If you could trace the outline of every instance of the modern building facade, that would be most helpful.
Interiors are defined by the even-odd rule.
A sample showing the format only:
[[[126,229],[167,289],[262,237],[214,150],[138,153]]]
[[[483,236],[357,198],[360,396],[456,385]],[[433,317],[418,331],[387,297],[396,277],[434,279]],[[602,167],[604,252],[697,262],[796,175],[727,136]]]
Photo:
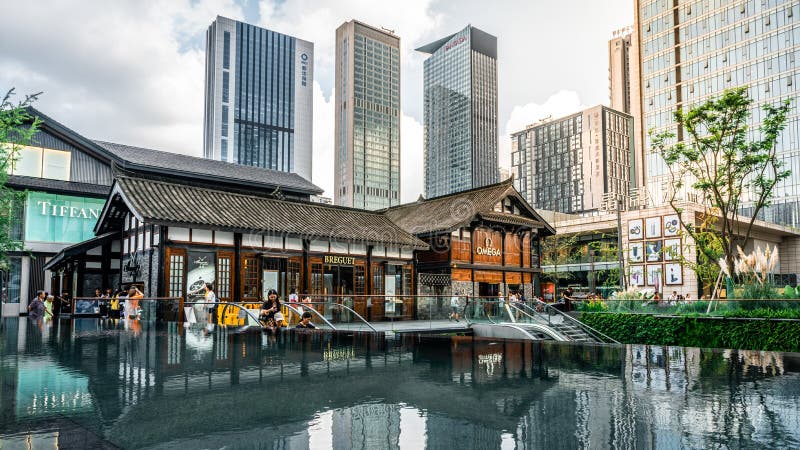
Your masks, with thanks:
[[[206,158],[281,171],[296,173],[310,181],[312,173],[313,67],[313,43],[241,22],[218,16],[207,30],[205,88],[204,154]]]
[[[636,135],[644,143],[645,177],[652,204],[662,204],[669,196],[671,186],[664,160],[650,148],[649,130],[656,132],[673,131],[679,141],[685,138],[683,130],[675,126],[672,113],[679,108],[686,109],[722,94],[725,89],[749,85],[748,95],[754,101],[750,129],[757,129],[764,117],[760,104],[773,104],[798,97],[799,71],[797,61],[800,56],[800,4],[795,0],[733,1],[726,2],[701,0],[686,1],[636,0],[633,45],[635,66],[633,72],[641,86],[642,94],[632,106],[632,114],[638,117]],[[787,124],[778,141],[779,154],[792,175],[777,186],[772,204],[765,210],[764,217],[768,221],[796,226],[800,223],[800,119],[798,102],[794,101]],[[692,200],[692,192],[678,193],[683,199]]]
[[[608,42],[609,52],[609,98],[611,108],[629,114],[631,113],[632,86],[630,73],[632,33],[631,28],[627,27],[614,32],[612,39]]]
[[[633,120],[631,115],[599,105],[566,117],[528,126],[525,130],[512,134],[512,172],[515,176],[515,185],[524,198],[534,207],[565,213],[582,213],[600,210],[610,193],[613,198],[629,196],[633,184],[636,167],[634,159]]]
[[[421,47],[416,50],[431,55],[424,61],[424,130],[425,196],[435,197],[496,183],[498,179],[497,37],[469,25],[463,30]]]
[[[337,205],[366,209],[379,209],[397,205],[400,201],[400,39],[390,31],[373,27],[352,19],[336,29],[335,116],[335,164],[334,175],[335,201]]]
[[[25,251],[9,253],[9,266],[0,270],[0,301],[3,315],[18,315],[25,312],[29,301],[39,289],[58,294],[66,290],[73,298],[93,295],[95,290],[137,284],[148,297],[157,295],[154,280],[159,259],[158,230],[146,230],[138,226],[125,228],[131,239],[121,239],[119,232],[95,234],[95,228],[112,187],[121,175],[170,180],[201,186],[213,186],[233,192],[298,202],[309,202],[310,196],[322,194],[322,190],[296,174],[239,165],[184,155],[88,139],[31,107],[31,115],[43,121],[30,143],[23,148],[7,184],[10,188],[26,192],[12,235],[23,243]],[[198,194],[189,200],[192,217],[204,216],[208,206]],[[211,237],[213,242],[232,246],[232,234],[219,233]],[[90,305],[73,303],[71,313],[96,314]],[[208,240],[210,235],[198,233],[190,239]],[[139,264],[146,257],[152,257],[150,265]]]

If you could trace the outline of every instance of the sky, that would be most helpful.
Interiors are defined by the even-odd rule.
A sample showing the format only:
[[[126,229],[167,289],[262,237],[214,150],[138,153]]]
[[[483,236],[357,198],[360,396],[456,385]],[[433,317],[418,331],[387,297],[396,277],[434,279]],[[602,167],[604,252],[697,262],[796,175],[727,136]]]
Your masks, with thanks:
[[[423,192],[423,60],[428,56],[413,49],[453,33],[470,24],[498,37],[499,166],[510,167],[510,134],[547,116],[560,117],[597,104],[608,104],[608,42],[613,31],[633,23],[633,0],[480,0],[447,1],[289,0],[85,0],[70,2],[59,0],[40,0],[5,4],[0,20],[0,92],[14,87],[19,95],[43,92],[34,107],[86,137],[202,157],[205,47],[205,31],[218,14],[314,42],[314,159],[312,181],[333,197],[334,113],[333,104],[335,28],[352,19],[393,30],[401,39],[401,201],[413,201]]]

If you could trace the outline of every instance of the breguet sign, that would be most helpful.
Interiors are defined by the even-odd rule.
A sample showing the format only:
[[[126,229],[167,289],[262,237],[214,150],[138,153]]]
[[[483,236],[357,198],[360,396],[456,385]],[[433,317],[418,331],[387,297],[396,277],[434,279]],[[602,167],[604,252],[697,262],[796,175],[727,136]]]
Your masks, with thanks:
[[[355,265],[355,257],[338,256],[330,255],[324,255],[324,263],[334,265]]]
[[[104,199],[87,198],[74,196],[53,194],[41,192],[29,192],[27,196],[25,218],[25,240],[37,242],[77,243],[94,237],[93,230],[105,203]]]

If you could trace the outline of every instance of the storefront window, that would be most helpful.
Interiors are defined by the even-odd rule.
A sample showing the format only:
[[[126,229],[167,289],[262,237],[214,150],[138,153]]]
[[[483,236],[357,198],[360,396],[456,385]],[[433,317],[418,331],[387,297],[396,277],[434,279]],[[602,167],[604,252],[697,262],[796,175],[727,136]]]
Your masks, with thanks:
[[[4,303],[20,303],[21,287],[21,275],[22,259],[19,257],[11,257],[9,260],[9,266],[7,271],[0,272],[0,299]]]

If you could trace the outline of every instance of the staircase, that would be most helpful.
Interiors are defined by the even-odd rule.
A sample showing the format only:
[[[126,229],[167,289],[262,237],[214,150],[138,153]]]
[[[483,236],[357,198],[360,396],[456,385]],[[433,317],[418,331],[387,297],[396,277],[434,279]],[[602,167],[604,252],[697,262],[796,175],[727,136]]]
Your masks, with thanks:
[[[551,323],[550,327],[554,329],[559,333],[566,337],[569,341],[578,342],[597,342],[597,340],[586,332],[581,328],[568,322],[562,323]]]

